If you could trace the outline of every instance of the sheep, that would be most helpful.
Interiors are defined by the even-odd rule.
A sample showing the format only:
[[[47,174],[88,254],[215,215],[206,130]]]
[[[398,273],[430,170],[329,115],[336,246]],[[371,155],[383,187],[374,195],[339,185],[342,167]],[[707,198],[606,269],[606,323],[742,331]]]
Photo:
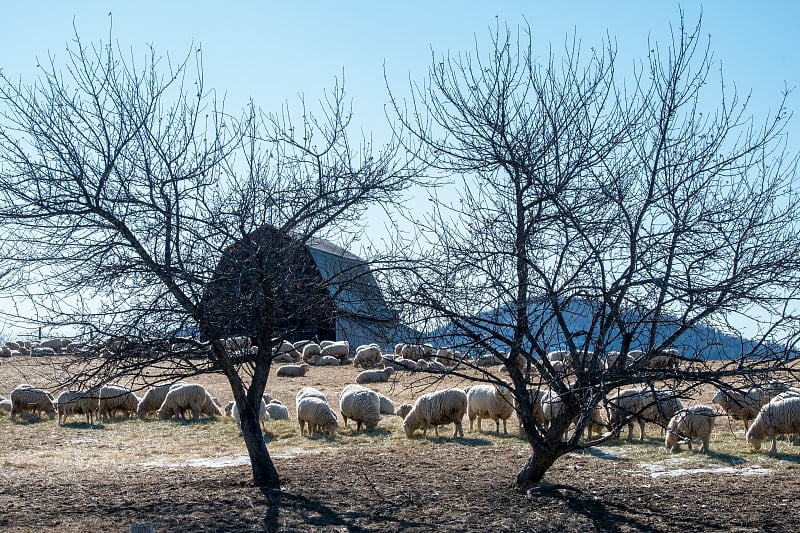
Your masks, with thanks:
[[[313,355],[310,359],[310,364],[317,366],[339,366],[340,362],[338,358],[331,356]]]
[[[671,417],[684,407],[680,399],[676,397],[672,392],[664,390],[654,390],[645,387],[634,389],[625,389],[608,399],[610,412],[609,421],[612,427],[616,428],[617,437],[624,421],[628,426],[628,440],[632,439],[634,421],[638,422],[640,429],[640,441],[645,438],[645,423],[649,421],[665,426]]]
[[[266,404],[266,411],[269,416],[269,420],[289,420],[289,415],[288,408],[282,404],[277,400],[273,400]]]
[[[556,361],[562,362],[566,366],[568,367],[572,365],[572,355],[569,351],[563,350],[550,351],[546,356],[548,360],[552,363]]]
[[[416,361],[420,359],[433,357],[435,352],[434,347],[428,344],[404,344],[401,348],[400,355],[404,358]]]
[[[45,412],[52,421],[55,417],[55,408],[53,404],[54,400],[52,396],[44,390],[32,387],[26,384],[21,384],[11,391],[10,398],[12,403],[11,416],[12,423],[16,421],[16,414],[26,411],[33,411],[40,420],[41,412]]]
[[[531,401],[538,397],[540,408],[538,412],[534,408],[533,415],[543,426],[548,427],[551,421],[560,415],[563,408],[563,400],[555,391],[534,391],[528,391],[531,396]],[[591,439],[594,431],[600,434],[603,428],[609,427],[604,415],[604,410],[601,405],[597,405],[593,408],[591,420],[587,420],[585,427],[587,434],[587,438]],[[582,416],[578,414],[573,421],[577,421]]]
[[[390,367],[396,370],[417,370],[417,363],[410,359],[406,359],[401,357],[387,358],[389,356],[383,356],[381,361],[386,367]]]
[[[100,388],[99,415],[100,419],[107,420],[111,418],[116,410],[121,410],[127,416],[136,413],[140,399],[128,388],[117,385],[106,385]]]
[[[56,353],[54,349],[49,347],[38,346],[31,349],[30,355],[33,357],[47,357],[54,356]]]
[[[421,371],[428,371],[430,366],[430,362],[424,359],[419,359],[415,364],[416,370]]]
[[[156,386],[149,389],[139,403],[136,409],[137,416],[143,420],[147,419],[150,413],[155,413],[161,407],[168,392],[172,388],[187,384],[185,381],[178,381],[178,382]]]
[[[250,337],[244,336],[236,336],[223,339],[223,344],[227,352],[231,353],[239,351],[244,351],[248,349],[252,346]]]
[[[295,359],[291,355],[287,353],[283,353],[272,356],[272,363],[291,364],[295,363]]]
[[[669,421],[666,429],[665,446],[670,453],[680,450],[681,439],[686,439],[689,449],[692,449],[692,438],[701,439],[702,443],[700,451],[709,451],[709,440],[715,421],[715,413],[712,407],[705,405],[695,405],[678,411]]]
[[[298,362],[302,357],[302,353],[294,347],[292,343],[287,340],[282,340],[280,344],[272,347],[273,362],[277,359],[284,360],[290,360],[291,363]]]
[[[177,414],[182,416],[183,411],[191,408],[193,415],[193,420],[198,421],[200,414],[206,414],[212,418],[216,416],[222,416],[222,413],[205,388],[199,384],[185,384],[169,390],[160,409],[156,412],[160,420],[166,420]]]
[[[309,365],[304,363],[305,364],[297,365],[291,364],[282,366],[278,368],[276,375],[279,377],[304,377],[311,367]]]
[[[491,418],[496,423],[496,434],[499,435],[500,423],[502,419],[504,432],[507,436],[507,420],[514,412],[511,393],[507,385],[475,385],[467,389],[468,415],[470,422],[470,431],[473,431],[473,422],[477,418],[478,431],[481,431],[481,420],[485,418]]]
[[[446,373],[448,370],[446,366],[442,363],[436,360],[428,362],[427,369],[428,372],[437,373]]]
[[[382,355],[380,347],[376,344],[370,344],[368,345],[361,345],[356,349],[355,356],[352,362],[353,366],[361,366],[366,369],[376,366],[381,361]]]
[[[9,399],[5,399],[1,401],[0,402],[0,414],[10,413],[12,409],[12,401]]]
[[[342,362],[349,362],[350,346],[349,341],[335,341],[321,347],[321,355],[326,356],[333,356],[338,358]]]
[[[345,387],[340,394],[340,412],[343,418],[345,427],[347,426],[348,418],[354,420],[357,424],[357,430],[360,430],[363,425],[366,430],[370,430],[375,428],[381,419],[380,408],[381,403],[380,398],[377,393],[363,386],[351,384]]]
[[[763,389],[758,387],[752,387],[743,393],[736,390],[719,390],[712,399],[712,404],[719,405],[733,420],[741,420],[743,423],[745,433],[751,421],[755,419],[761,406],[769,402],[771,398],[779,393],[779,392],[771,387],[767,389]]]
[[[624,361],[620,363],[618,363],[621,357],[621,353],[618,351],[609,351],[606,356],[605,365],[605,370],[618,369],[624,369],[629,367],[634,363],[634,358],[630,354],[626,355]]]
[[[395,408],[394,404],[391,399],[379,393],[377,393],[379,397],[380,403],[380,414],[392,415],[395,414]]]
[[[12,350],[7,346],[5,345],[0,347],[0,357],[2,357],[7,358],[12,356]]]
[[[647,368],[655,369],[666,368],[675,368],[679,367],[680,357],[678,350],[674,349],[668,349],[666,350],[661,350],[654,353],[648,360],[646,364]]]
[[[397,343],[394,348],[394,355],[397,356],[401,356],[403,347],[407,344],[403,343]]]
[[[305,435],[305,424],[308,424],[309,435],[312,436],[319,433],[332,436],[338,431],[338,421],[336,416],[330,407],[327,402],[317,397],[309,396],[302,397],[296,407],[297,418],[301,431],[301,435]]]
[[[356,383],[361,384],[387,382],[392,374],[396,371],[391,367],[387,367],[380,370],[366,370],[359,373],[356,377]]]
[[[87,391],[73,390],[64,391],[57,397],[56,402],[58,413],[58,424],[63,425],[66,421],[67,417],[72,414],[85,414],[87,423],[93,424],[96,417],[97,417],[100,405],[100,389],[93,387]]]
[[[235,401],[230,401],[225,405],[224,410],[225,417],[226,416],[232,416],[232,409],[235,403]]]
[[[302,387],[296,394],[296,404],[298,404],[303,398],[308,397],[315,397],[321,399],[327,403],[327,399],[324,393],[315,388],[311,387]]]
[[[503,362],[496,355],[492,354],[485,354],[475,359],[474,364],[479,367],[487,367],[492,366],[499,365]]]
[[[752,424],[746,433],[746,442],[756,450],[759,450],[763,441],[767,438],[772,438],[772,444],[768,453],[775,453],[777,449],[776,436],[783,434],[793,434],[800,433],[800,397],[792,396],[776,401],[771,401],[761,408]]]
[[[462,420],[467,408],[467,394],[461,389],[453,388],[421,395],[416,401],[403,421],[403,428],[407,437],[410,438],[418,427],[423,429],[423,436],[427,435],[428,428],[433,425],[436,436],[438,437],[438,426],[448,424],[452,422],[455,426],[453,437],[464,436],[462,424]]]
[[[397,416],[399,416],[402,420],[406,417],[413,407],[410,403],[404,403],[400,405],[400,406],[396,411]]]
[[[302,360],[307,364],[314,355],[321,355],[321,349],[320,345],[316,343],[311,342],[303,346],[302,353]]]
[[[267,405],[262,396],[260,403],[259,414],[259,422],[263,431],[265,428],[265,424],[270,418],[267,409]],[[242,432],[241,427],[241,416],[238,408],[234,400],[231,410],[231,415],[240,430],[240,434]]]

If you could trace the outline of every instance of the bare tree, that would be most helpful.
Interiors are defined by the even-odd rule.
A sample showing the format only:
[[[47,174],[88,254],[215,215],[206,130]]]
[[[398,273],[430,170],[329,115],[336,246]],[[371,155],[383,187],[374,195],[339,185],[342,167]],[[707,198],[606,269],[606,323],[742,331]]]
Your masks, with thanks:
[[[76,33],[63,67],[53,58],[41,67],[38,79],[32,84],[14,83],[7,73],[0,73],[0,214],[4,262],[15,265],[9,285],[24,288],[15,295],[27,301],[5,319],[58,331],[69,331],[104,340],[104,360],[91,345],[65,367],[67,381],[103,383],[122,376],[164,381],[209,372],[224,372],[239,408],[256,486],[278,486],[279,480],[258,425],[258,410],[270,370],[274,345],[292,334],[291,319],[317,304],[307,298],[285,303],[290,259],[312,239],[330,237],[345,246],[362,231],[363,210],[371,204],[390,204],[413,179],[411,168],[398,158],[396,143],[375,149],[367,137],[354,144],[350,141],[351,117],[342,85],[336,84],[313,113],[302,100],[296,116],[287,105],[277,114],[262,113],[252,104],[239,116],[230,115],[204,86],[201,49],[193,50],[177,64],[151,50],[144,60],[121,54],[111,41],[89,46]],[[225,343],[232,317],[255,316],[239,332],[253,339],[259,349],[242,352]],[[223,310],[212,297],[215,288],[227,282],[230,295]],[[234,278],[247,281],[246,286],[229,283]],[[193,333],[188,340],[174,337]]]
[[[428,217],[416,221],[420,230],[413,242],[403,242],[397,253],[406,251],[404,267],[391,272],[392,293],[431,340],[456,346],[469,356],[492,353],[508,367],[515,404],[532,453],[515,480],[519,490],[534,488],[559,456],[603,443],[636,413],[629,412],[601,437],[581,439],[597,405],[605,407],[618,389],[628,385],[668,388],[670,397],[689,397],[700,382],[724,385],[738,377],[761,378],[791,358],[796,331],[800,205],[795,194],[797,155],[786,150],[787,112],[783,104],[761,122],[748,115],[747,104],[720,81],[721,97],[713,107],[708,102],[716,66],[700,35],[700,23],[687,29],[682,20],[666,49],[652,43],[647,61],[622,83],[615,69],[615,49],[609,42],[583,58],[579,43],[569,40],[560,60],[552,53],[537,61],[529,31],[515,37],[509,30],[494,32],[490,50],[434,58],[426,82],[411,86],[409,101],[392,98],[409,147],[443,175],[463,181],[457,196],[431,196],[434,208]],[[536,416],[535,407],[545,390],[557,396],[561,412],[547,422]],[[747,316],[760,328],[751,343],[733,328],[738,316]],[[732,345],[720,339],[740,340],[735,362],[719,366],[707,363]],[[500,384],[503,374],[483,369],[482,380]],[[547,353],[563,349],[566,369]],[[661,363],[672,348],[681,354]],[[475,367],[474,358],[468,357],[459,365]]]

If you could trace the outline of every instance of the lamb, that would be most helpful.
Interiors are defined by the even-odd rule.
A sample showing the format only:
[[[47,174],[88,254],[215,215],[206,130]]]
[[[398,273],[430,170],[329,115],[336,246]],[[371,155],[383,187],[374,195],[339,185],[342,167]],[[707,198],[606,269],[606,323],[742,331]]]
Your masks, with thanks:
[[[376,366],[381,361],[382,355],[380,347],[376,344],[360,345],[356,350],[355,356],[353,360],[353,366],[361,366],[366,369]]]
[[[55,410],[53,397],[45,391],[26,384],[21,384],[11,391],[10,398],[12,403],[11,416],[12,423],[16,421],[16,414],[26,411],[33,411],[40,420],[41,414],[44,411],[52,421],[55,417]]]
[[[336,416],[330,407],[327,402],[317,397],[309,396],[302,397],[296,407],[297,417],[301,432],[301,435],[305,435],[305,424],[308,424],[308,430],[310,436],[320,433],[327,435],[332,436],[338,431],[338,421]]]
[[[185,381],[179,381],[174,383],[161,385],[150,388],[140,401],[136,409],[137,416],[143,420],[147,419],[149,414],[154,413],[161,407],[168,392],[172,388],[187,384]]]
[[[777,449],[776,436],[783,434],[793,434],[800,433],[800,397],[792,396],[776,401],[771,401],[761,408],[752,424],[746,433],[746,442],[756,450],[759,450],[763,441],[767,438],[772,438],[772,444],[768,453],[775,453]]]
[[[269,416],[268,420],[289,420],[289,415],[288,408],[282,404],[277,400],[273,400],[266,404],[266,411]]]
[[[276,375],[279,377],[304,377],[311,367],[309,365],[304,363],[305,364],[297,365],[291,364],[282,366],[278,368]]]
[[[267,411],[267,405],[262,396],[260,403],[259,414],[259,420],[262,430],[264,430],[266,421],[270,420],[270,417]],[[238,408],[234,400],[231,410],[231,415],[235,422],[239,428],[241,434],[241,416]]]
[[[48,347],[37,346],[31,349],[31,357],[50,357],[56,355],[55,349]]]
[[[326,356],[333,356],[338,358],[341,362],[345,363],[349,361],[350,345],[348,341],[335,341],[321,347],[321,355]]]
[[[320,399],[327,403],[327,399],[324,393],[315,388],[311,387],[302,387],[296,394],[296,406],[304,397],[315,397]]]
[[[665,440],[665,446],[670,453],[680,450],[681,439],[686,439],[689,449],[692,450],[691,438],[697,438],[702,440],[701,451],[709,451],[709,440],[715,421],[715,413],[712,407],[705,405],[696,405],[678,411],[668,422]]]
[[[87,391],[73,390],[63,391],[57,398],[56,403],[59,417],[58,424],[63,425],[66,421],[67,417],[72,414],[85,414],[87,423],[93,424],[96,417],[97,417],[100,405],[100,388],[94,387]]]
[[[387,382],[392,374],[396,371],[391,367],[387,367],[380,370],[366,370],[359,373],[356,377],[356,383],[361,384]]]
[[[405,418],[412,409],[413,408],[412,404],[404,403],[400,405],[400,406],[396,411],[397,417],[398,415],[401,419],[405,419]]]
[[[202,413],[214,418],[216,416],[222,416],[222,413],[205,388],[199,384],[186,384],[170,389],[168,392],[161,407],[157,412],[159,420],[165,420],[177,415],[181,416],[184,411],[188,409],[192,410],[194,420],[197,421]]]
[[[100,388],[99,417],[107,420],[111,418],[116,410],[122,410],[126,417],[137,412],[140,399],[128,388],[117,385],[106,385]]]
[[[317,366],[339,366],[340,362],[338,358],[331,356],[313,355],[310,359],[310,364]]]
[[[419,428],[423,428],[423,436],[427,435],[427,429],[433,425],[436,436],[438,437],[438,426],[451,423],[455,425],[453,437],[464,436],[462,424],[462,420],[467,408],[467,395],[462,389],[453,388],[421,395],[416,401],[403,421],[403,428],[408,438],[412,436],[415,430]]]
[[[478,431],[481,431],[481,419],[490,418],[496,423],[496,434],[499,435],[500,422],[502,419],[504,432],[507,436],[507,420],[514,413],[512,396],[507,385],[475,385],[467,389],[468,415],[470,422],[470,431],[473,431],[473,422],[477,418]]]
[[[381,402],[377,393],[363,386],[351,384],[345,387],[340,394],[340,412],[343,417],[345,428],[349,417],[357,423],[357,430],[360,430],[363,425],[366,430],[371,430],[376,427],[381,418],[380,409]]]

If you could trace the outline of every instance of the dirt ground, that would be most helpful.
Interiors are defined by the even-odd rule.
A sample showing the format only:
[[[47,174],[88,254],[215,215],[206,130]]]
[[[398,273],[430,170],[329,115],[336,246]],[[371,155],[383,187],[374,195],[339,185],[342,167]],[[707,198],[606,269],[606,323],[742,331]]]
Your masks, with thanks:
[[[279,423],[268,430],[268,445],[282,480],[282,491],[271,492],[252,487],[244,447],[230,419],[184,424],[120,420],[93,427],[75,421],[61,428],[49,420],[12,425],[7,415],[0,418],[0,531],[30,532],[129,531],[131,523],[152,522],[157,531],[338,531],[367,532],[426,531],[796,531],[800,520],[799,450],[781,442],[777,457],[747,451],[741,436],[723,423],[712,441],[712,454],[685,451],[668,457],[655,427],[643,443],[619,443],[561,458],[548,473],[545,480],[558,486],[530,497],[513,491],[511,484],[529,449],[516,435],[516,422],[509,423],[509,436],[473,432],[453,441],[446,430],[441,437],[404,439],[397,417],[388,418],[374,435],[365,437],[348,428],[332,439],[300,437],[294,423]],[[293,416],[293,394],[307,384],[322,389],[335,405],[339,390],[355,376],[356,368],[315,369],[302,379],[270,378],[269,391],[286,402]],[[32,382],[30,368],[5,361],[0,370],[0,395],[4,395],[25,376]],[[396,383],[375,386],[399,403],[425,392],[418,383],[412,390],[410,379],[403,377]],[[223,400],[231,395],[218,375],[198,378]]]

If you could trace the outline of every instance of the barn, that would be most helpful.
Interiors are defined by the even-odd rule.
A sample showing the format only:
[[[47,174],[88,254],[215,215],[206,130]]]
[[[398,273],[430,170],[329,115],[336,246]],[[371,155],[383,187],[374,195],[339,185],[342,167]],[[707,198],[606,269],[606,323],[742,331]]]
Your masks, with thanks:
[[[348,340],[352,346],[377,341],[385,351],[393,345],[403,329],[398,322],[396,313],[388,306],[368,264],[359,257],[324,239],[313,238],[303,242],[266,224],[229,247],[218,262],[211,282],[207,284],[201,307],[205,321],[214,335],[225,336],[244,335],[253,336],[267,313],[273,317],[273,336],[284,335],[291,339]]]

